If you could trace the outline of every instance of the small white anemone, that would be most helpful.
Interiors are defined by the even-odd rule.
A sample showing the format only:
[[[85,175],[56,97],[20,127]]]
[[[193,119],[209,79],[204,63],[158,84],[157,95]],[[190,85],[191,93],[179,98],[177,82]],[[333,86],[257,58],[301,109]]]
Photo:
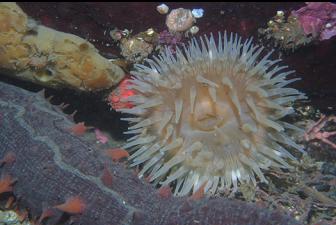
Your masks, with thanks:
[[[203,17],[204,13],[204,11],[201,7],[200,9],[194,9],[193,8],[192,13],[195,18],[199,18]]]
[[[161,14],[167,14],[169,10],[169,7],[165,4],[162,4],[158,5],[156,9],[157,9],[157,11]]]

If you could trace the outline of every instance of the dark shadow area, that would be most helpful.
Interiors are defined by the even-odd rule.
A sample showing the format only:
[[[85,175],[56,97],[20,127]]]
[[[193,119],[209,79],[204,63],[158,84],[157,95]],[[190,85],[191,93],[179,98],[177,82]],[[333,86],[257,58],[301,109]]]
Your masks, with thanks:
[[[45,25],[64,32],[68,32],[79,36],[88,40],[92,43],[100,50],[103,55],[119,55],[120,51],[117,45],[113,43],[112,39],[109,35],[109,31],[115,28],[133,30],[134,35],[151,27],[158,31],[166,30],[165,23],[165,15],[160,15],[156,10],[156,6],[161,3],[152,2],[142,3],[134,2],[116,3],[102,2],[72,3],[68,2],[58,3],[29,3],[21,2],[19,4],[27,14]],[[230,32],[236,32],[245,38],[253,36],[255,41],[258,37],[257,32],[258,28],[265,27],[268,21],[275,15],[277,10],[282,10],[287,14],[305,5],[303,2],[248,2],[244,3],[216,2],[209,3],[205,2],[190,3],[186,2],[183,3],[176,2],[172,3],[167,3],[170,9],[182,7],[191,9],[196,8],[204,8],[204,17],[198,19],[196,24],[200,29],[198,35],[207,34],[211,32],[215,33],[226,30]],[[300,48],[293,53],[290,52],[282,57],[290,69],[296,70],[297,76],[303,79],[295,83],[294,86],[307,94],[309,97],[313,106],[320,109],[323,113],[332,114],[336,108],[336,78],[335,74],[336,68],[335,58],[336,46],[336,38],[312,44]]]
[[[105,92],[91,93],[81,93],[73,90],[67,89],[57,90],[49,88],[45,88],[32,83],[11,78],[0,73],[0,81],[8,83],[13,85],[18,86],[29,91],[36,92],[40,91],[44,88],[46,97],[53,96],[50,102],[54,105],[58,105],[62,103],[69,104],[69,106],[63,110],[66,114],[70,114],[77,110],[74,118],[76,122],[85,122],[85,125],[89,126],[93,126],[98,128],[109,133],[115,140],[125,139],[123,131],[127,130],[128,123],[120,120],[121,114],[115,111],[110,109],[109,105],[104,100]]]

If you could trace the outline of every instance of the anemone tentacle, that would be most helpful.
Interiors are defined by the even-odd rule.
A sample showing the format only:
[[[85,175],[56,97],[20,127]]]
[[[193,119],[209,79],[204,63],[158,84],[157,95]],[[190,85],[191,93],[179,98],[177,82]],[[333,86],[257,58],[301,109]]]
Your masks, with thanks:
[[[250,182],[256,185],[257,179],[263,182],[268,182],[262,172],[271,167],[290,167],[286,159],[296,160],[286,149],[287,146],[303,151],[285,132],[289,129],[299,132],[303,130],[280,120],[285,116],[294,112],[290,102],[305,98],[305,94],[285,86],[298,79],[287,79],[294,71],[286,71],[287,66],[279,66],[280,60],[270,60],[271,52],[261,57],[263,47],[252,45],[252,38],[243,42],[238,35],[232,33],[228,36],[225,31],[224,36],[219,32],[217,45],[213,35],[194,39],[173,54],[168,47],[157,57],[147,60],[147,65],[136,64],[132,74],[131,87],[138,93],[128,99],[135,107],[131,109],[120,109],[121,112],[137,114],[138,118],[123,118],[133,123],[127,132],[136,135],[124,147],[134,152],[129,158],[132,166],[143,165],[139,176],[149,175],[151,180],[164,186],[175,182],[175,195],[182,196],[195,192],[205,184],[204,192],[215,193],[218,188],[225,186],[237,190],[239,182]]]

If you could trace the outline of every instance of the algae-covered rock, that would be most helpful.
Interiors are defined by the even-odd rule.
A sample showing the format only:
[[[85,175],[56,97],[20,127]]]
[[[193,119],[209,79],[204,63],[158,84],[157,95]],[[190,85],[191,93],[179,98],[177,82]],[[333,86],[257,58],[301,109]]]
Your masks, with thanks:
[[[3,210],[5,211],[0,210],[0,224],[9,225],[33,225],[27,220],[29,219],[24,219],[20,218],[20,217],[15,211],[11,210]]]

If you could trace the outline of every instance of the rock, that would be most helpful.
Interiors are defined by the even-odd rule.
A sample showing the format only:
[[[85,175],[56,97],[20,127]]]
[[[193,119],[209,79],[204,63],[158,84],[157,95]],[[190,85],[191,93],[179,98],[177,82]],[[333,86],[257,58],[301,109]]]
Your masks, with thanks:
[[[330,186],[331,185],[327,184],[320,183],[314,186],[317,191],[328,192],[330,190]]]
[[[325,162],[322,166],[321,169],[322,174],[331,174],[335,176],[336,176],[336,164],[332,163]]]

